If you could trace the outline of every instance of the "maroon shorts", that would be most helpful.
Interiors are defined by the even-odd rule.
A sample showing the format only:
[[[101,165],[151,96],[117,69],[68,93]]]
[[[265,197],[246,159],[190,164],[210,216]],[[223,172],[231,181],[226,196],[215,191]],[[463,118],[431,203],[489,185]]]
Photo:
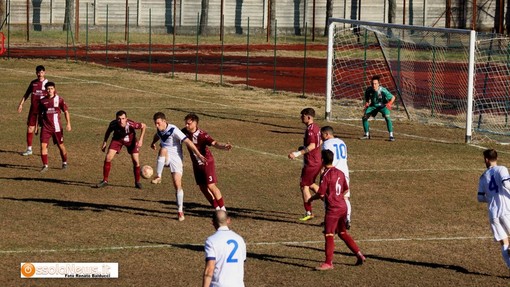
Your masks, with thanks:
[[[215,171],[215,166],[214,159],[213,161],[209,161],[208,160],[207,165],[193,165],[194,174],[195,180],[197,185],[202,185],[213,184],[217,183],[217,179]]]
[[[38,117],[38,114],[36,113],[29,112],[27,121],[27,125],[30,126],[36,126]]]
[[[309,186],[313,184],[319,174],[321,169],[321,165],[314,166],[304,165],[304,167],[302,168],[300,184],[301,187],[305,186]]]
[[[346,223],[345,225],[346,217],[346,212],[345,212],[341,214],[328,214],[327,211],[325,216],[324,223],[324,234],[337,234],[341,232],[345,232],[346,230]]]
[[[43,128],[42,128],[40,136],[40,142],[48,144],[49,143],[49,139],[52,138],[54,144],[63,144],[64,140],[63,136],[63,132],[58,132],[48,131],[47,129]]]
[[[137,145],[137,141],[135,140],[129,141],[131,142],[127,142],[120,140],[114,140],[112,139],[108,149],[112,149],[116,151],[118,153],[120,153],[122,146],[126,146],[129,154],[139,153],[139,148]]]

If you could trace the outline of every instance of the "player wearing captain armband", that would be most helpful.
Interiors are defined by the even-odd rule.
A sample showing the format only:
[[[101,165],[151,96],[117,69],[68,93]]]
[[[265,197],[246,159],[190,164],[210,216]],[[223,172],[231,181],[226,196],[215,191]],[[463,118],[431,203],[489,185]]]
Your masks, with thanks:
[[[394,141],[393,129],[392,122],[390,116],[390,111],[393,104],[395,100],[395,96],[394,96],[385,88],[380,85],[380,76],[377,75],[372,77],[371,82],[371,86],[366,89],[364,96],[364,113],[362,119],[363,126],[364,130],[364,136],[359,139],[366,140],[371,139],[369,131],[369,124],[368,119],[371,117],[375,117],[378,113],[382,114],[386,122],[389,135],[389,141]]]
[[[304,156],[304,164],[301,172],[300,185],[305,212],[304,216],[299,219],[302,221],[306,221],[312,219],[314,216],[312,212],[312,204],[307,201],[311,196],[310,189],[315,190],[318,188],[315,181],[320,172],[321,168],[320,148],[319,147],[321,143],[320,132],[320,127],[314,122],[315,112],[314,108],[306,108],[301,111],[301,122],[306,125],[306,129],[304,137],[304,145],[298,149],[298,151],[291,152],[287,155],[289,159],[295,159],[302,155]]]
[[[497,165],[497,152],[493,149],[488,149],[483,152],[485,164],[487,169],[480,177],[477,198],[479,202],[486,202],[487,204],[489,221],[495,240],[501,243],[501,253],[506,266],[510,269],[509,241],[510,229],[510,176],[507,167]]]

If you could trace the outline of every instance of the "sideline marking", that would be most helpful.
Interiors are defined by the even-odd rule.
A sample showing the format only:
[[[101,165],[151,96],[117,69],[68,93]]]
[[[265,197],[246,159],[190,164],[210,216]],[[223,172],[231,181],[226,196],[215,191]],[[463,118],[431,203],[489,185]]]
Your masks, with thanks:
[[[154,245],[123,246],[98,247],[96,248],[75,248],[53,249],[27,250],[0,250],[0,254],[10,254],[33,253],[43,253],[66,252],[113,251],[122,250],[145,249],[168,248],[178,247],[178,245],[170,244],[158,244]],[[414,241],[444,241],[467,240],[484,240],[491,239],[494,237],[485,236],[465,237],[459,236],[461,237],[441,237],[419,238],[397,238],[367,239],[355,240],[358,242],[391,242]],[[264,242],[252,242],[254,243],[247,242],[246,245],[256,246],[279,245],[292,245],[315,244],[324,244],[323,240],[318,241],[300,241]],[[204,244],[190,243],[182,243],[191,246],[204,246]],[[340,240],[335,240],[336,242],[340,242]]]

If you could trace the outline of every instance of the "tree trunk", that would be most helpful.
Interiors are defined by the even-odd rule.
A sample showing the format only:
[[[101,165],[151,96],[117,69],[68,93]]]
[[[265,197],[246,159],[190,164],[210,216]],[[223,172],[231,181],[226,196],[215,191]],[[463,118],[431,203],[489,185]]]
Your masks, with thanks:
[[[388,23],[395,23],[396,19],[396,0],[389,0],[388,5]]]
[[[5,13],[4,9],[5,7],[5,0],[0,0],[0,27],[2,27],[2,25],[4,22],[6,16]]]
[[[326,3],[326,19],[324,32],[324,36],[327,36],[328,34],[328,22],[329,18],[333,17],[333,12],[334,0],[327,0]]]
[[[65,13],[63,29],[65,32],[69,26],[70,30],[71,29],[74,18],[75,4],[75,0],[66,0],[65,5]]]
[[[208,14],[209,4],[209,0],[202,0],[201,3],[201,10],[199,30],[199,34],[202,35],[207,35],[208,33]]]
[[[510,35],[510,0],[507,1],[506,10],[505,24],[506,30],[506,34],[509,35]]]

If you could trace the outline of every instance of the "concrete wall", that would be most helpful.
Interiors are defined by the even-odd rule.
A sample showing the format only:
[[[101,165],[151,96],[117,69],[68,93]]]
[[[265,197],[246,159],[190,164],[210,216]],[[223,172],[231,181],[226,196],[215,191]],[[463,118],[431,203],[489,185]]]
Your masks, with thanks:
[[[108,27],[124,27],[126,19],[126,1],[129,7],[129,22],[131,27],[136,26],[146,29],[149,25],[150,19],[152,27],[169,32],[173,31],[174,16],[176,22],[176,28],[178,32],[192,33],[196,31],[197,17],[201,10],[201,0],[83,0],[79,0],[80,25],[85,25],[88,15],[88,22],[90,26],[106,26],[108,6]],[[263,31],[267,28],[268,8],[269,0],[224,0],[224,20],[226,31],[241,34],[246,32],[249,17],[250,31]],[[406,0],[405,19],[404,18],[403,1],[397,1],[396,23],[440,27],[445,27],[445,0]],[[290,34],[301,34],[306,24],[309,29],[313,26],[313,0],[271,0],[276,2],[275,18],[277,19],[278,30]],[[37,26],[47,29],[51,27],[60,27],[64,21],[65,0],[30,0],[29,20],[33,27]],[[361,20],[380,22],[387,22],[388,0],[362,0],[361,11]],[[352,19],[357,18],[359,11],[357,6],[360,0],[334,0],[333,17]],[[493,17],[496,0],[479,0],[480,8],[478,12],[479,20],[477,24],[479,29],[488,30],[493,26]],[[10,22],[13,27],[26,25],[26,0],[10,0]],[[209,11],[208,26],[213,30],[218,30],[220,26],[221,0],[209,0]],[[323,31],[325,25],[326,5],[326,0],[319,1],[315,0],[315,26],[318,31]],[[457,1],[453,1],[452,23],[451,27],[471,27],[471,3],[467,3],[466,23],[459,23]],[[176,15],[174,15],[174,1],[176,2]]]

